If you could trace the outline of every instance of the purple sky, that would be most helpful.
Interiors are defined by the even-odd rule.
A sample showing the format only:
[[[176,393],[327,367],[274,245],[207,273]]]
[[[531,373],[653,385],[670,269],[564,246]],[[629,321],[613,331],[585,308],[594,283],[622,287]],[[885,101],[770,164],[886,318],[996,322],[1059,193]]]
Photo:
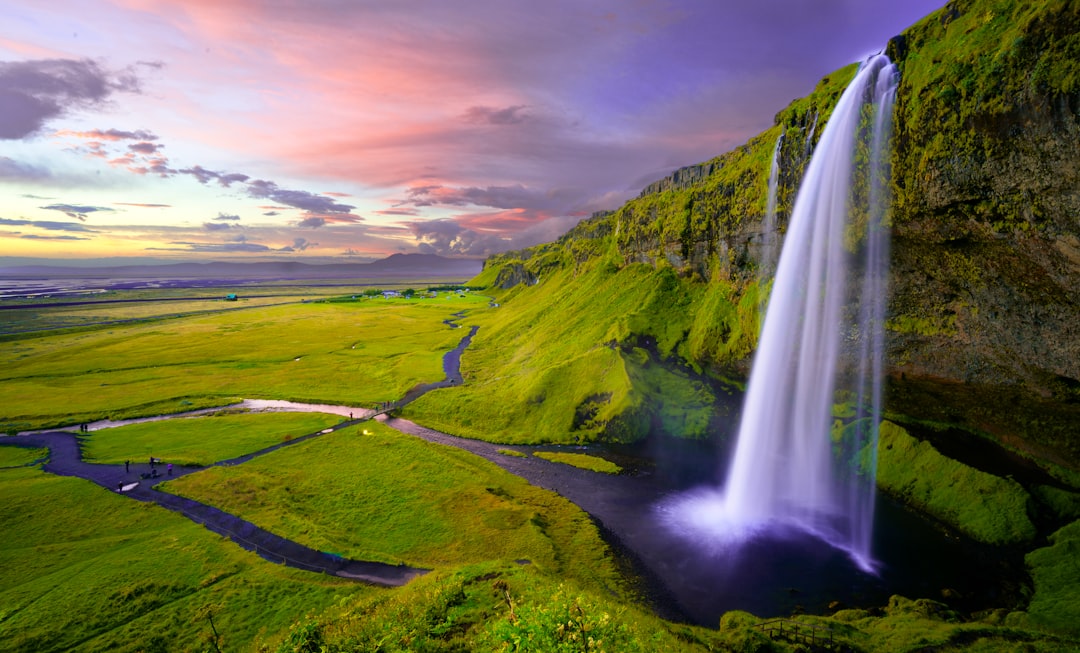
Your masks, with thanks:
[[[616,208],[648,182],[737,146],[772,124],[772,116],[830,72],[883,47],[887,39],[943,4],[943,0],[573,1],[462,0],[458,1],[226,0],[6,0],[0,19],[0,257],[158,256],[177,259],[298,257],[311,261],[384,256],[398,251],[474,257],[551,240],[595,210]]]

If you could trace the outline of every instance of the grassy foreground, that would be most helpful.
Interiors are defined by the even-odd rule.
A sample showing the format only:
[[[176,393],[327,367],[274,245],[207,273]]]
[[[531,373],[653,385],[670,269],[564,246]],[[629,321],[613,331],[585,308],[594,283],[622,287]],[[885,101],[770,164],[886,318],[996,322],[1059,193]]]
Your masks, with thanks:
[[[244,650],[262,633],[278,632],[307,612],[324,610],[347,597],[371,593],[371,588],[339,579],[278,567],[185,519],[157,507],[129,500],[83,480],[48,475],[34,468],[0,469],[0,521],[4,531],[0,543],[0,651],[184,651],[211,650],[214,627],[222,650]],[[0,447],[5,458],[13,447]]]

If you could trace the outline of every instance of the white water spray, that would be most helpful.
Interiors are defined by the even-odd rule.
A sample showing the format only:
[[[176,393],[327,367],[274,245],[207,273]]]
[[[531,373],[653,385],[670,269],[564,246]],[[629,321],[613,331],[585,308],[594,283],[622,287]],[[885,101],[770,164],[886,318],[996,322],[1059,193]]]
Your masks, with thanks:
[[[686,531],[704,531],[725,540],[739,540],[761,531],[790,528],[809,532],[848,552],[854,562],[867,571],[874,569],[870,548],[873,515],[876,437],[880,411],[884,301],[889,229],[882,224],[886,204],[884,171],[897,73],[887,57],[879,54],[865,62],[836,105],[803,178],[790,219],[745,399],[736,448],[723,493],[700,493],[666,509],[670,520]],[[858,355],[854,395],[859,418],[835,440],[832,436],[833,411],[841,350],[852,350]],[[849,281],[849,270],[860,269],[865,276],[861,285]],[[845,317],[845,306],[854,306],[858,324]],[[847,251],[854,246],[866,257],[861,261]],[[854,347],[842,339],[856,338]],[[861,296],[854,302],[854,287]]]

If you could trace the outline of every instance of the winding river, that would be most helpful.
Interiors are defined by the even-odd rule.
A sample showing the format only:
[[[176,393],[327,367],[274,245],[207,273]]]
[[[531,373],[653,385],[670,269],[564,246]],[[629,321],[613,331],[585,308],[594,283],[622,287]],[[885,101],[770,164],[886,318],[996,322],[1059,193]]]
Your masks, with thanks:
[[[844,554],[808,536],[795,533],[752,541],[735,551],[688,541],[664,526],[659,508],[667,498],[706,480],[718,454],[707,447],[682,456],[661,454],[654,442],[631,449],[564,447],[616,459],[630,471],[617,475],[602,474],[548,461],[530,454],[554,447],[508,446],[451,436],[387,414],[431,390],[461,384],[460,356],[478,330],[475,325],[456,347],[444,355],[445,380],[416,386],[401,399],[378,411],[356,407],[252,399],[228,406],[160,417],[90,423],[90,430],[204,414],[230,407],[253,411],[296,411],[330,413],[348,418],[336,426],[215,465],[236,465],[274,450],[373,418],[406,434],[469,451],[538,486],[559,493],[589,513],[615,551],[637,571],[647,600],[661,617],[715,627],[724,611],[740,608],[763,616],[801,612],[824,613],[839,606],[882,605],[894,593],[915,597],[953,597],[954,607],[970,610],[999,604],[1002,573],[986,574],[987,564],[1001,572],[1001,553],[948,537],[885,498],[878,497],[879,522],[873,550],[883,566],[876,576],[857,569]],[[292,542],[211,506],[153,489],[154,481],[131,483],[122,466],[84,463],[75,433],[53,430],[0,438],[0,444],[48,448],[51,456],[42,468],[49,473],[84,478],[136,500],[152,502],[183,515],[274,562],[384,586],[399,586],[428,570],[345,559]],[[663,442],[663,451],[700,447],[699,443]],[[205,468],[177,468],[172,475],[185,475]],[[499,453],[506,448],[529,454],[523,458]]]

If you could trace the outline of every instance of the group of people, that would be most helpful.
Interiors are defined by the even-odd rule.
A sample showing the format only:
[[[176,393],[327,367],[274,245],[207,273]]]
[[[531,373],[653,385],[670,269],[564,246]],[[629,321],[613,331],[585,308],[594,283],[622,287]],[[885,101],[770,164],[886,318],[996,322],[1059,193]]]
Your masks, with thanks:
[[[162,462],[161,458],[156,458],[152,456],[149,459],[150,472],[140,474],[141,478],[159,478],[160,475],[157,468]],[[167,476],[172,476],[173,468],[173,463],[167,463],[166,468]],[[131,460],[125,460],[124,464],[125,468],[125,473],[130,473]],[[124,483],[121,481],[118,485],[118,492],[123,492]]]

